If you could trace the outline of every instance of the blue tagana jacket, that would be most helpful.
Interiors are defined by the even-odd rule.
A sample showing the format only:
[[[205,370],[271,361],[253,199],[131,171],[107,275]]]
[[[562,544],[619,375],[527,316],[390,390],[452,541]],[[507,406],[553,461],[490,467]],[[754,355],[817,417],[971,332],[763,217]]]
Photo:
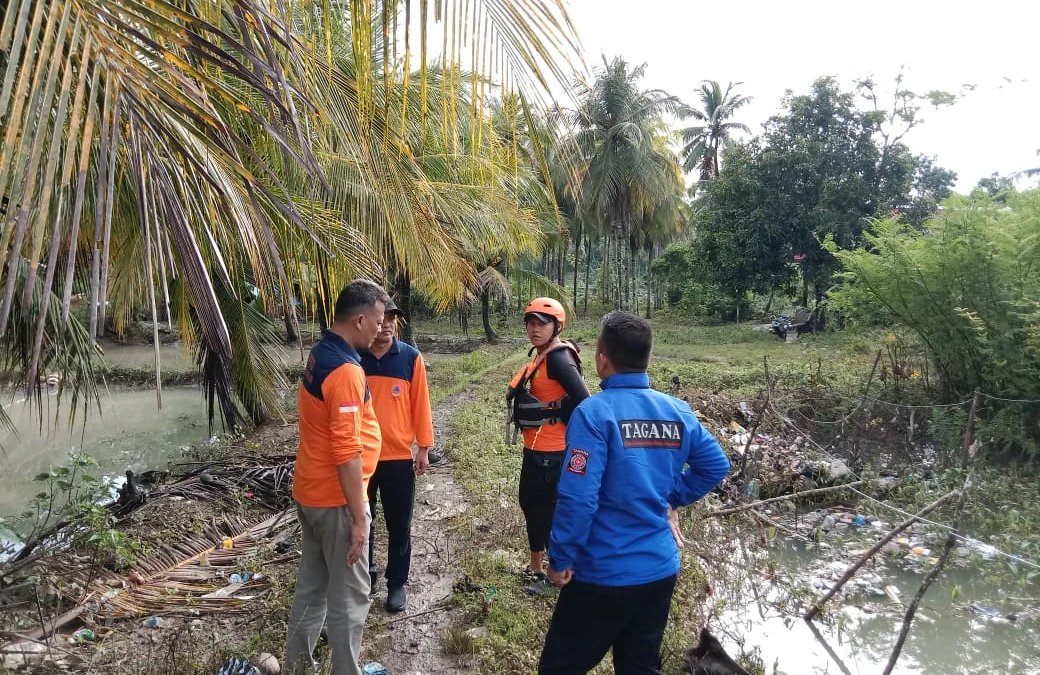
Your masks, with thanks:
[[[647,373],[615,374],[602,381],[603,392],[582,401],[572,415],[567,428],[567,448],[549,547],[551,566],[556,571],[573,569],[576,581],[607,586],[630,586],[656,582],[678,573],[680,562],[667,519],[667,508],[687,506],[703,497],[728,474],[730,463],[716,439],[703,428],[687,403],[651,389]]]

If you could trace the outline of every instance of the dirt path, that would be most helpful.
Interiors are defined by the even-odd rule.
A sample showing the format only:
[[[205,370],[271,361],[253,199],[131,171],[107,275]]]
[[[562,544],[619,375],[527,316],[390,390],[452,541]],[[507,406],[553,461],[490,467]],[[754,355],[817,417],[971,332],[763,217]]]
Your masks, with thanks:
[[[381,590],[371,609],[369,628],[373,650],[380,655],[378,660],[394,675],[434,675],[444,673],[469,673],[473,670],[442,649],[442,637],[455,621],[456,609],[442,609],[450,600],[458,569],[454,563],[456,543],[447,528],[452,517],[468,508],[465,492],[453,479],[451,461],[446,458],[417,482],[415,507],[412,529],[412,556],[408,608],[404,614],[390,615],[384,609],[385,589]],[[459,406],[469,399],[469,392],[464,392],[446,399],[433,409],[433,419],[436,439],[442,447],[451,432],[451,421]]]

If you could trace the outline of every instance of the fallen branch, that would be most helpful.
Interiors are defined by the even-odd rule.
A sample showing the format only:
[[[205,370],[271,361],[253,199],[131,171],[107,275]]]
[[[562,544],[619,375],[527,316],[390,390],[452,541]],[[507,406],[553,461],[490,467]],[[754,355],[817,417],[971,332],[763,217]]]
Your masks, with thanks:
[[[774,527],[784,532],[789,536],[793,538],[808,542],[808,538],[804,535],[780,523],[776,522],[761,512],[754,508],[751,512],[763,525]]]
[[[767,356],[763,356],[763,361],[766,380],[766,387],[764,391],[765,399],[755,412],[753,424],[750,430],[743,452],[739,474],[740,478],[746,478],[746,471],[749,451],[765,412],[769,407],[771,395],[771,383],[769,370]]]
[[[877,542],[851,566],[838,581],[802,618],[806,621],[810,621],[822,611],[823,606],[851,579],[862,566],[896,536],[926,515],[954,497],[959,495],[961,491],[954,490],[935,501],[917,513],[901,523],[889,532]]]
[[[863,485],[864,481],[860,480],[845,484],[829,487],[812,489],[780,496],[758,501],[751,503],[729,508],[723,509],[706,514],[706,517],[716,517],[729,515],[760,507],[767,504],[821,494],[859,487]]]
[[[942,572],[956,543],[961,525],[964,509],[974,473],[974,467],[969,469],[969,463],[974,454],[974,429],[981,393],[976,389],[966,425],[960,470],[967,474],[959,495],[953,518],[953,522],[942,551],[936,563],[925,578],[907,609],[898,637],[882,675],[890,675],[897,662],[909,633],[917,608],[929,588]]]
[[[946,565],[957,540],[964,508],[971,483],[973,472],[970,472],[961,490],[956,507],[953,524],[937,562],[923,581],[917,592],[907,608],[899,635],[882,675],[890,675],[895,667],[910,630],[915,614],[920,603],[929,588],[942,572]]]
[[[396,618],[385,623],[388,626],[400,622],[414,618],[450,609],[452,605],[448,604],[439,605],[438,605],[429,609],[419,612]],[[449,595],[448,597],[442,598],[438,603],[447,601],[450,597]]]

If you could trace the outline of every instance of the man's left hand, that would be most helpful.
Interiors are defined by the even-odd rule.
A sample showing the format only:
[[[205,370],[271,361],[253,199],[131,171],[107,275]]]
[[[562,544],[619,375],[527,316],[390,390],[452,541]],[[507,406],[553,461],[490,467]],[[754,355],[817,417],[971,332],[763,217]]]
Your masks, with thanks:
[[[419,448],[414,463],[414,471],[416,475],[424,475],[429,467],[429,448]]]
[[[569,568],[558,572],[554,570],[550,567],[548,571],[548,577],[552,584],[560,588],[568,584],[573,579],[573,570]]]

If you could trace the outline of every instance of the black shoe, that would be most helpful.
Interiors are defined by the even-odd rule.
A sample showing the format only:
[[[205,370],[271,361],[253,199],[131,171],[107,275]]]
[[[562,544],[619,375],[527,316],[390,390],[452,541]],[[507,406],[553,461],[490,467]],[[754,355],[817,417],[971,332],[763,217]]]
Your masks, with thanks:
[[[551,587],[551,585],[546,577],[543,574],[541,578],[530,584],[523,586],[522,589],[525,593],[531,596],[536,596],[545,594]]]
[[[385,606],[387,611],[391,613],[398,613],[404,611],[407,603],[407,590],[403,585],[397,587],[388,589],[388,594]]]
[[[434,465],[440,463],[444,458],[442,454],[434,449],[430,449],[428,452],[428,461],[430,465]]]

